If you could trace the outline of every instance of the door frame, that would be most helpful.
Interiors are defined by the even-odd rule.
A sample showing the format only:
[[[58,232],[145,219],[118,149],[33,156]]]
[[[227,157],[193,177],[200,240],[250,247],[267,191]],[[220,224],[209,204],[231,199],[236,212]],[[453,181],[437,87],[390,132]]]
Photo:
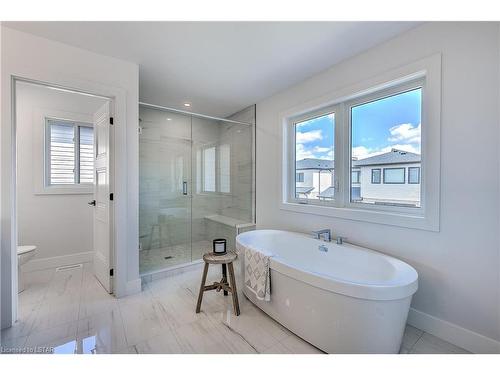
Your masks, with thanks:
[[[16,176],[17,164],[16,103],[16,82],[24,82],[70,92],[109,99],[114,120],[110,131],[112,162],[110,170],[112,186],[116,187],[114,194],[114,200],[110,210],[114,219],[111,226],[111,249],[114,273],[113,282],[115,296],[119,297],[127,294],[127,248],[126,244],[127,210],[126,175],[117,176],[121,164],[126,165],[126,91],[122,88],[105,85],[93,82],[76,80],[55,75],[39,77],[29,77],[21,75],[11,74],[8,84],[10,89],[2,92],[2,100],[10,105],[2,108],[10,126],[10,147],[9,154],[2,150],[2,158],[10,157],[6,164],[10,167],[2,177],[2,214],[6,208],[9,214],[2,218],[2,248],[2,274],[2,287],[0,294],[2,308],[1,321],[1,329],[9,327],[17,320],[18,312],[18,293],[17,244],[18,240]],[[119,192],[118,186],[123,186],[123,190]],[[6,141],[2,140],[2,146]]]

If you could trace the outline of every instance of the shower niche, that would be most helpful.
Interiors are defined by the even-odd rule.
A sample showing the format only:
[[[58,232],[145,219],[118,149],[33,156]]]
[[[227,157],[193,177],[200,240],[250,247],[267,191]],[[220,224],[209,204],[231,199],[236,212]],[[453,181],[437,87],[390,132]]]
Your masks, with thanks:
[[[234,249],[236,234],[254,229],[255,207],[254,181],[255,137],[255,106],[251,106],[225,119],[220,119],[147,105],[140,105],[139,164],[139,250],[141,275],[147,275],[181,266],[200,260],[205,252],[211,251],[212,240],[216,238],[227,238],[229,251]]]

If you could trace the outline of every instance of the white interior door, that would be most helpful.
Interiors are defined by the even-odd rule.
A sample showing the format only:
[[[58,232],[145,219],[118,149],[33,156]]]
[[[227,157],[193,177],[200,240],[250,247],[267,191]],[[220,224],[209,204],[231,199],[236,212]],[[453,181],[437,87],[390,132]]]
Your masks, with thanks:
[[[106,102],[94,115],[94,150],[95,154],[94,167],[94,198],[93,202],[94,208],[94,259],[93,263],[95,276],[108,292],[112,294],[112,224],[112,211],[110,207],[111,202],[110,165],[111,156],[110,153],[110,124],[111,120],[110,109],[110,103]]]

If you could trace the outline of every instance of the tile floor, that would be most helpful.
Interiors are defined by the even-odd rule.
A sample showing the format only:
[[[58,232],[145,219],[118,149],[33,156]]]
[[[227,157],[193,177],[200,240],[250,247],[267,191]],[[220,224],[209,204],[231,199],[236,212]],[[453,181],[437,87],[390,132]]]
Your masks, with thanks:
[[[39,271],[28,274],[28,288],[20,294],[20,319],[14,326],[1,332],[1,344],[4,352],[9,348],[26,348],[39,352],[48,347],[55,353],[276,353],[322,353],[320,351],[296,336],[269,317],[253,305],[240,293],[241,316],[233,316],[230,299],[218,293],[205,293],[201,314],[194,313],[201,274],[200,268],[146,284],[140,294],[120,299],[116,299],[107,294],[92,275],[90,263],[81,268],[62,271]],[[407,326],[400,353],[466,353],[466,351],[411,326]],[[210,276],[215,280],[220,277],[219,270],[212,267]]]

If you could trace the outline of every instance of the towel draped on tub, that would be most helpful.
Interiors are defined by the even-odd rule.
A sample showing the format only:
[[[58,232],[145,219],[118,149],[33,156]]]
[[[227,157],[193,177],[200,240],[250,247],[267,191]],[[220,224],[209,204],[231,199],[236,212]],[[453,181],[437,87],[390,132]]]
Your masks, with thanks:
[[[249,247],[244,247],[245,257],[245,265],[244,280],[245,284],[256,296],[258,300],[270,301],[271,290],[270,267],[270,259],[272,255]]]

